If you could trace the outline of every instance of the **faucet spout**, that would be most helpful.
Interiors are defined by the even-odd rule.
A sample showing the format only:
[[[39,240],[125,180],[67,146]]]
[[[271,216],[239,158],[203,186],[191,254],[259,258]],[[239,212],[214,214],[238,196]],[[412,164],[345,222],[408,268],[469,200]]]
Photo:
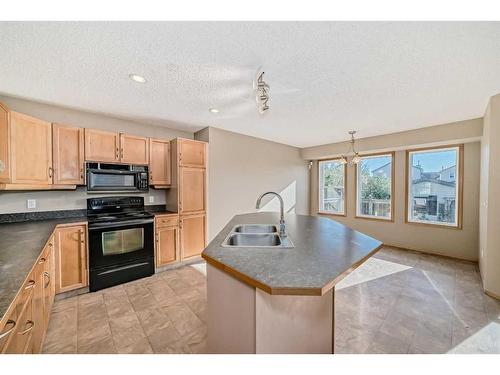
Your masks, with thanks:
[[[278,199],[280,203],[280,229],[279,233],[280,237],[286,237],[286,230],[284,216],[284,202],[280,194],[279,194],[275,192],[265,192],[258,197],[256,204],[256,209],[260,208],[262,198],[267,195],[275,195]]]

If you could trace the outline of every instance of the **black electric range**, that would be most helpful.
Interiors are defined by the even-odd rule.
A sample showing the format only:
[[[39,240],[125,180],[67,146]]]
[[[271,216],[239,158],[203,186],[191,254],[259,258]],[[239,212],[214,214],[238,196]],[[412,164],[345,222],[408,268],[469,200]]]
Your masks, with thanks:
[[[154,275],[154,215],[144,210],[144,197],[103,197],[87,199],[87,212],[89,232],[89,283],[90,291],[96,291],[108,287],[148,276]]]

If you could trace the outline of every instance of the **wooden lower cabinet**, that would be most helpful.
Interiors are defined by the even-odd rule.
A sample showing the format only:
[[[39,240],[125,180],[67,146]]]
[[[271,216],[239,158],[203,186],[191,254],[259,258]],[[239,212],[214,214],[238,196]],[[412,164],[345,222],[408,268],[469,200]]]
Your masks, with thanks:
[[[205,237],[206,239],[206,229],[205,214],[196,214],[198,215],[181,216],[179,220],[180,238],[180,248],[181,260],[197,256],[199,256],[204,249],[206,244]]]
[[[55,285],[55,292],[60,293],[88,286],[87,255],[87,227],[84,223],[79,225],[75,225],[60,227],[57,228],[55,234]]]
[[[156,229],[156,267],[160,267],[178,261],[178,244],[179,240],[178,237],[179,229],[177,225],[172,227],[162,227]]]
[[[55,240],[53,236],[49,242],[48,247],[48,254],[46,255],[46,259],[44,263],[43,281],[44,283],[43,289],[44,303],[44,323],[45,331],[47,330],[50,318],[50,315],[54,300],[55,296],[55,283],[56,279],[55,272],[55,251],[54,244]]]
[[[16,322],[15,329],[10,333],[9,338],[2,352],[8,354],[24,354],[33,353],[34,345],[33,338],[34,330],[36,323],[33,319],[33,308],[32,303],[33,293],[31,292],[28,298],[25,302]]]

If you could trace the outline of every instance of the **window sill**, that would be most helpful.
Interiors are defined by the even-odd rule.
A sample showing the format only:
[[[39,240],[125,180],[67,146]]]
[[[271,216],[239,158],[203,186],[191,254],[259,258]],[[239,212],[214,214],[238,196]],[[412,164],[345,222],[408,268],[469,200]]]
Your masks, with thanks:
[[[346,213],[337,213],[325,211],[318,211],[316,212],[320,215],[327,215],[338,216],[345,217],[347,216]]]
[[[357,215],[356,214],[355,219],[362,219],[379,221],[384,222],[394,222],[394,220],[391,216],[391,218],[387,218],[372,216],[361,216]]]
[[[461,230],[463,229],[461,224],[455,225],[449,225],[432,223],[428,223],[415,221],[411,221],[407,219],[406,219],[404,224],[408,224],[422,226],[439,228],[457,230]]]

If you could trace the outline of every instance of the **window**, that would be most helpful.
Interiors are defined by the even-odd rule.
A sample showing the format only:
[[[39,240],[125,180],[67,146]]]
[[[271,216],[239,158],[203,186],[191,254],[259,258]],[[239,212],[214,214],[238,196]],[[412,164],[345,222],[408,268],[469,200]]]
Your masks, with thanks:
[[[341,215],[345,215],[345,183],[346,169],[345,164],[342,164],[338,158],[333,160],[324,160],[318,162],[319,174],[319,212]]]
[[[393,153],[386,154],[363,156],[360,161],[356,166],[356,217],[381,219],[386,220],[392,220],[393,176]]]
[[[461,207],[460,196],[460,180],[463,176],[460,166],[462,157],[463,146],[448,147],[411,151],[407,152],[408,179],[407,184],[408,199],[407,206],[407,222],[441,225],[453,227],[459,227],[461,223],[459,208]]]

